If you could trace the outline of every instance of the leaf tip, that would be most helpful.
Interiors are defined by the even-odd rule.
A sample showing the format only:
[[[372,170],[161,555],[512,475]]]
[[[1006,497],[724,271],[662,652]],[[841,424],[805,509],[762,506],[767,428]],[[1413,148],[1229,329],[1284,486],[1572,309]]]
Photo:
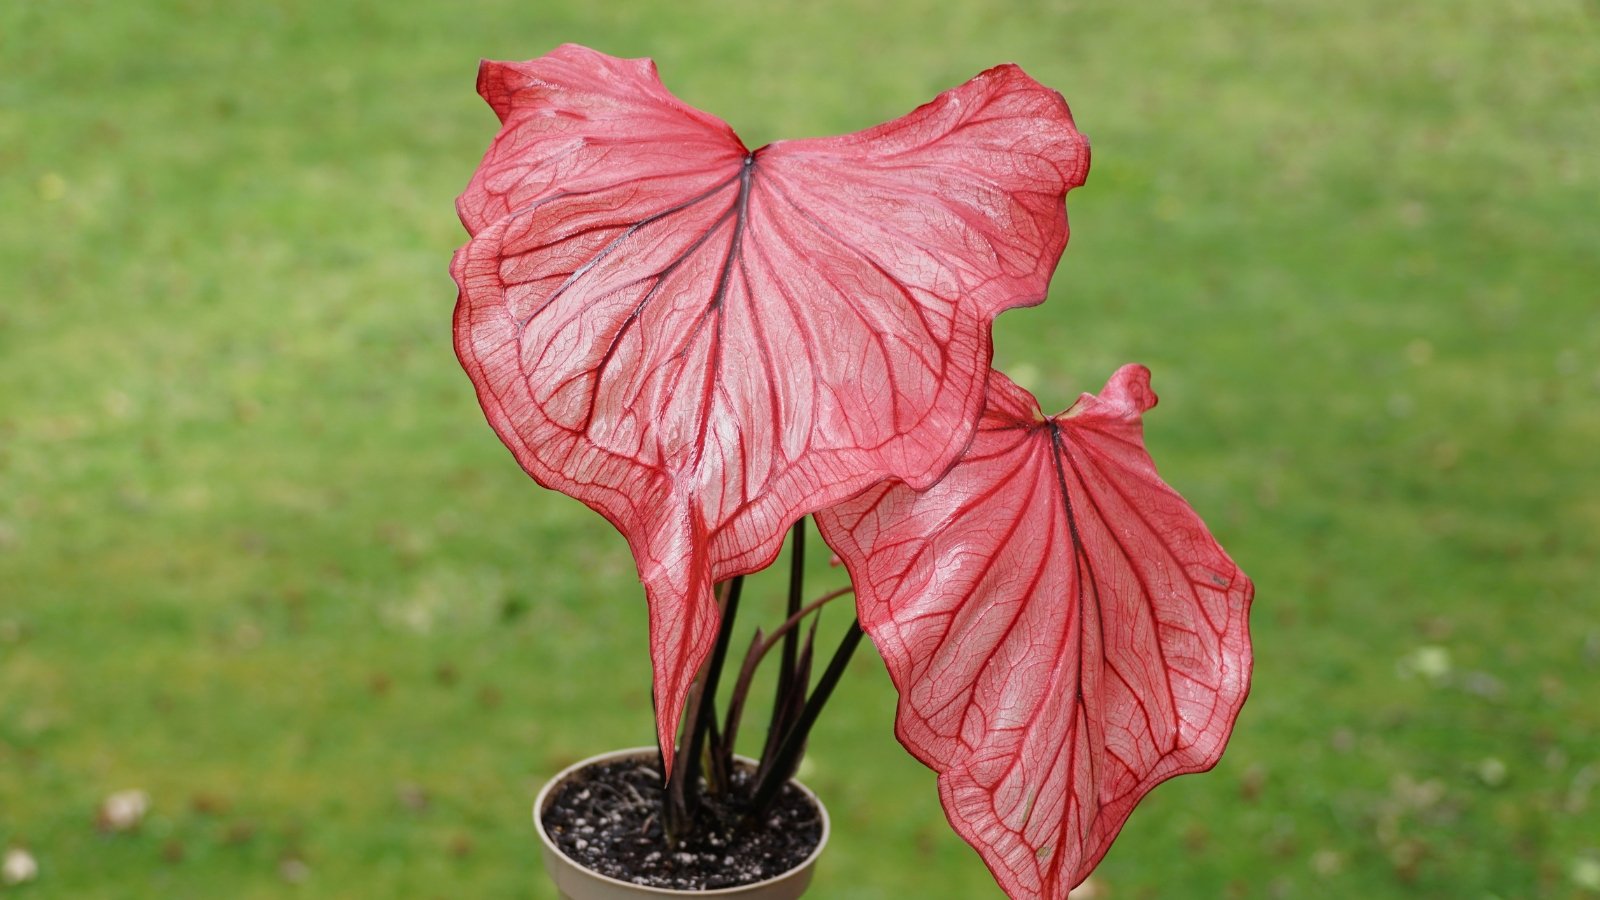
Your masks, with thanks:
[[[1083,393],[1075,403],[1057,418],[1063,420],[1077,417],[1091,411],[1126,420],[1136,420],[1158,404],[1159,398],[1151,386],[1151,371],[1143,364],[1129,363],[1115,371],[1099,394]]]
[[[513,90],[507,85],[507,76],[514,64],[485,58],[480,60],[477,81],[477,92],[490,106],[503,123],[506,118],[512,105]]]
[[[1123,366],[1115,372],[1109,380],[1103,394],[1109,399],[1115,399],[1119,404],[1132,408],[1138,413],[1146,412],[1157,404],[1159,399],[1151,385],[1152,374],[1149,368],[1141,364],[1131,363]]]

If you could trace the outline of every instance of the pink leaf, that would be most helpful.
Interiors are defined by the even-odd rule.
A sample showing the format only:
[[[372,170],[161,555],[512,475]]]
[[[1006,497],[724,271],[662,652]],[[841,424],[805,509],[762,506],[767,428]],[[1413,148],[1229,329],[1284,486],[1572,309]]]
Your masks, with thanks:
[[[1209,769],[1218,760],[1247,691],[1251,660],[1246,619],[1253,589],[1191,508],[1158,475],[1143,445],[1141,414],[1156,404],[1145,367],[1125,366],[1098,396],[1086,394],[1061,417],[1045,418],[1033,397],[997,372],[990,376],[987,408],[969,451],[941,482],[921,494],[903,485],[882,485],[815,517],[824,537],[846,563],[857,591],[860,620],[882,654],[900,694],[897,734],[909,751],[938,772],[941,800],[954,828],[978,850],[1010,897],[1062,898],[1092,871],[1143,794],[1170,776]]]
[[[688,686],[715,638],[714,583],[771,563],[791,522],[891,476],[924,487],[938,479],[968,442],[982,406],[993,317],[1005,309],[1039,302],[1068,235],[1062,196],[1085,176],[1089,153],[1060,96],[1009,65],[990,70],[900,119],[850,136],[774,143],[750,153],[723,122],[687,106],[665,90],[649,60],[622,60],[569,44],[528,63],[484,62],[478,86],[504,124],[457,206],[473,239],[456,254],[456,348],[490,422],[524,468],[542,484],[576,497],[606,516],[629,540],[650,605],[659,737],[666,755]]]

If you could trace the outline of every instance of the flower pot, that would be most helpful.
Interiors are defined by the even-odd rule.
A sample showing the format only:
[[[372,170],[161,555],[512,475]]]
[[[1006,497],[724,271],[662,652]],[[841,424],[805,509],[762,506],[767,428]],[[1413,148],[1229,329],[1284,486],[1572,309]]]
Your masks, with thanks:
[[[811,880],[816,860],[826,843],[830,831],[826,809],[811,791],[797,781],[790,781],[815,808],[821,825],[821,833],[816,845],[801,863],[776,876],[745,885],[699,890],[685,890],[638,885],[593,871],[564,853],[546,830],[543,819],[561,786],[591,766],[632,759],[653,764],[659,756],[656,747],[645,747],[615,751],[591,757],[569,766],[551,779],[539,792],[533,808],[533,819],[540,838],[545,866],[563,900],[643,900],[647,898],[735,898],[739,900],[796,900],[804,894]],[[739,763],[754,766],[754,761],[739,756]]]

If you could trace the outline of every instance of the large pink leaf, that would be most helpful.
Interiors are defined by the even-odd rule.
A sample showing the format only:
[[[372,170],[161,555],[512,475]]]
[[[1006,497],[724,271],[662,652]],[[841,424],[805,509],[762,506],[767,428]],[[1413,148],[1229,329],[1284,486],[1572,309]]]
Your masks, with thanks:
[[[979,851],[1003,888],[1013,897],[1062,898],[1094,868],[1143,794],[1168,777],[1209,768],[1218,760],[1247,691],[1251,660],[1246,620],[1253,588],[1182,498],[1160,480],[1142,442],[1141,414],[1156,403],[1146,368],[1126,365],[1098,396],[1086,394],[1062,416],[1046,418],[1033,398],[998,372],[991,375],[987,409],[969,451],[944,479],[926,492],[885,484],[816,517],[823,535],[850,569],[863,627],[875,641],[900,692],[897,736],[914,755],[938,772],[941,799],[953,827]]]
[[[1068,234],[1062,196],[1085,177],[1089,153],[1061,98],[1010,65],[990,70],[900,119],[850,136],[774,143],[751,153],[721,121],[685,105],[665,90],[649,60],[619,60],[570,44],[530,63],[484,63],[478,85],[504,125],[457,206],[472,236],[451,267],[460,288],[455,324],[456,348],[489,420],[526,470],[542,484],[570,494],[604,514],[628,539],[649,597],[659,733],[665,753],[688,686],[715,637],[714,582],[769,564],[792,521],[891,476],[925,488],[939,477],[968,442],[982,407],[992,318],[1004,309],[1040,301]]]

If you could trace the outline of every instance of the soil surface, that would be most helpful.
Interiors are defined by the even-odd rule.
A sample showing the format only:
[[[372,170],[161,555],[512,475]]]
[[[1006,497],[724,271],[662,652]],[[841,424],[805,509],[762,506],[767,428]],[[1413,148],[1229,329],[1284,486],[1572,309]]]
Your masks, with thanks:
[[[812,802],[791,784],[784,786],[772,810],[748,828],[737,830],[746,811],[751,774],[748,770],[736,773],[726,803],[705,798],[694,835],[674,849],[667,848],[660,821],[663,781],[656,760],[621,760],[586,768],[559,788],[540,817],[545,831],[565,855],[586,867],[610,877],[642,885],[681,890],[703,890],[738,886],[771,878],[805,861],[821,839],[822,819]]]

